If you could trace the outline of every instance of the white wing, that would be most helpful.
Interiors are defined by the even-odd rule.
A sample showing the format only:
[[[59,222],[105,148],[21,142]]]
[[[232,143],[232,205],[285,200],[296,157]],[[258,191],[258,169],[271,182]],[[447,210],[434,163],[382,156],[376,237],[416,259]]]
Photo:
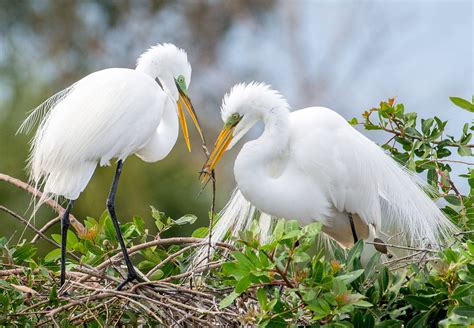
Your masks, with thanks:
[[[338,114],[326,108],[320,107],[312,107],[291,113],[291,123],[299,129],[293,129],[295,140],[298,140],[298,147],[292,149],[294,160],[308,176],[325,175],[330,182],[322,186],[330,198],[335,209],[341,213],[345,212],[358,214],[365,223],[374,225],[376,230],[390,236],[403,232],[403,242],[413,245],[434,245],[449,238],[449,233],[455,231],[454,226],[443,214],[435,204],[420,187],[426,187],[421,181],[408,173],[378,146],[353,128]]]
[[[133,153],[145,144],[156,130],[161,118],[165,96],[163,92],[151,78],[134,70],[122,69],[108,69],[88,75],[73,86],[60,93],[51,100],[52,104],[43,107],[32,113],[24,124],[25,129],[42,113],[43,109],[50,109],[43,119],[33,140],[30,160],[31,178],[37,184],[44,181],[44,192],[64,196],[70,199],[75,199],[87,184],[97,164],[106,165],[114,157],[122,159]]]

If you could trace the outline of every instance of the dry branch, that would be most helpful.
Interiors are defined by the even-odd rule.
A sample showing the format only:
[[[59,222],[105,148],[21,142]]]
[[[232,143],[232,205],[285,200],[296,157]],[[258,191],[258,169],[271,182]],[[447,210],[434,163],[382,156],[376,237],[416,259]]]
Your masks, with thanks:
[[[32,186],[16,178],[7,175],[0,172],[0,180],[4,181],[26,191],[31,194],[35,197],[39,199],[43,196],[43,193]],[[70,218],[71,224],[78,234],[83,235],[86,231],[85,227],[70,213]],[[45,203],[53,209],[57,213],[62,216],[65,210],[65,209],[54,200],[54,199],[45,199]]]

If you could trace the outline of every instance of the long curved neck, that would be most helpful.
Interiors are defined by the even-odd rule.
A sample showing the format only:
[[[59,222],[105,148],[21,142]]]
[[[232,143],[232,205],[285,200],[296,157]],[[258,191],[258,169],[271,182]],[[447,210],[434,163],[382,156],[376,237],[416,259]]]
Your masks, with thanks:
[[[175,102],[167,95],[160,123],[157,128],[156,132],[145,146],[136,153],[142,160],[149,162],[155,162],[160,160],[167,156],[174,146],[177,140],[179,132],[179,124]]]
[[[244,145],[237,158],[235,163],[234,170],[235,177],[239,188],[247,199],[254,203],[260,203],[265,200],[261,197],[271,191],[276,191],[280,186],[278,179],[285,170],[288,157],[288,150],[290,133],[289,120],[289,110],[284,107],[277,107],[268,111],[263,115],[264,131],[259,138]]]

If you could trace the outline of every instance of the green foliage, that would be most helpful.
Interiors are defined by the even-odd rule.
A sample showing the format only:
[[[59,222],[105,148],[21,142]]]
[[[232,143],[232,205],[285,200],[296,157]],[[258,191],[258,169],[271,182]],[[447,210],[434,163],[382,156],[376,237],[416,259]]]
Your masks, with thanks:
[[[223,284],[233,286],[233,291],[220,302],[221,309],[229,306],[238,299],[257,299],[258,311],[245,317],[247,324],[255,324],[261,327],[281,326],[288,323],[329,327],[425,327],[439,324],[444,327],[460,327],[474,323],[472,314],[474,297],[474,243],[457,244],[440,252],[437,264],[419,267],[415,262],[402,270],[390,271],[385,266],[377,265],[377,254],[366,267],[362,268],[359,257],[364,246],[360,241],[347,252],[336,252],[335,259],[331,260],[319,254],[310,257],[309,252],[320,230],[319,223],[300,228],[296,222],[279,220],[272,241],[260,246],[257,226],[241,234],[239,242],[244,246],[241,250],[232,252],[233,261],[223,264],[221,271],[216,273],[220,279],[213,279],[209,281],[216,289]]]
[[[416,112],[406,112],[403,104],[396,104],[393,98],[385,102],[381,102],[378,108],[373,108],[363,113],[363,121],[359,123],[355,117],[349,122],[354,125],[362,123],[366,130],[380,130],[390,133],[391,137],[382,147],[388,151],[397,160],[411,171],[426,174],[427,182],[432,188],[432,195],[435,199],[442,198],[446,201],[447,205],[443,210],[447,216],[467,230],[474,230],[474,173],[472,160],[474,144],[472,142],[474,127],[472,123],[465,123],[458,137],[445,135],[445,129],[448,122],[437,117],[418,120]],[[465,182],[469,192],[463,195],[452,180],[453,165],[467,167],[467,172],[459,177]],[[452,97],[452,102],[461,108],[468,109],[469,102],[460,98]],[[462,159],[455,159],[453,152],[457,153]]]
[[[118,263],[109,263],[120,251],[112,222],[106,211],[98,218],[87,217],[84,221],[86,232],[80,234],[68,231],[68,270],[73,276],[89,269],[102,277],[90,285],[73,287],[68,297],[62,297],[58,291],[60,249],[56,248],[44,256],[38,256],[36,244],[25,242],[15,245],[4,237],[0,238],[0,247],[3,257],[0,284],[0,325],[32,326],[52,324],[52,317],[59,326],[71,327],[84,322],[93,327],[121,324],[126,326],[172,324],[182,318],[190,318],[189,325],[208,322],[211,326],[228,319],[228,324],[267,327],[307,326],[316,327],[466,327],[474,325],[474,211],[473,203],[474,174],[469,161],[472,156],[472,124],[465,124],[457,137],[445,135],[446,122],[437,117],[418,120],[416,113],[406,113],[404,107],[391,99],[363,114],[363,123],[352,118],[351,125],[363,124],[367,130],[384,130],[392,136],[383,147],[410,170],[425,174],[433,199],[441,199],[446,215],[462,229],[442,251],[432,250],[422,251],[421,256],[380,265],[380,254],[376,254],[364,268],[361,264],[360,255],[365,245],[361,240],[348,250],[336,249],[331,256],[315,247],[315,241],[321,237],[321,225],[316,223],[301,227],[295,220],[277,222],[271,239],[265,244],[260,243],[258,225],[254,223],[248,231],[241,231],[235,246],[221,245],[202,279],[195,279],[202,271],[187,271],[186,262],[207,233],[207,226],[196,229],[191,237],[162,239],[162,233],[195,223],[196,217],[190,214],[175,220],[151,206],[150,218],[159,232],[152,236],[141,217],[124,220],[121,228],[127,247],[139,246],[131,255],[136,266],[158,289],[138,289],[129,293],[137,297],[130,300],[116,297],[108,301],[105,311],[103,299],[93,300],[88,297],[98,294],[97,285],[107,292],[114,289],[123,272]],[[455,166],[468,169],[457,178],[453,177]],[[154,310],[155,303],[143,299],[142,294],[161,304],[158,310]],[[51,239],[58,244],[60,236],[52,233]],[[464,101],[452,100],[466,110]],[[73,307],[65,308],[71,300],[77,302]],[[190,289],[192,297],[182,299]],[[51,315],[53,309],[62,310]],[[174,299],[173,308],[167,307]],[[456,153],[460,160],[453,158]]]

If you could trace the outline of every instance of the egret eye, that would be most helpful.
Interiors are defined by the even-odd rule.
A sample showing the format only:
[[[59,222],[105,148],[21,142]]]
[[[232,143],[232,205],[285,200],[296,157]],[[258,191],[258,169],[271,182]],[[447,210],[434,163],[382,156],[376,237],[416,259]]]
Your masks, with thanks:
[[[233,113],[228,119],[226,123],[228,125],[232,127],[237,125],[240,121],[242,117],[237,113]]]
[[[185,81],[185,80],[184,76],[180,75],[179,77],[178,75],[177,82],[180,83],[184,83]]]

